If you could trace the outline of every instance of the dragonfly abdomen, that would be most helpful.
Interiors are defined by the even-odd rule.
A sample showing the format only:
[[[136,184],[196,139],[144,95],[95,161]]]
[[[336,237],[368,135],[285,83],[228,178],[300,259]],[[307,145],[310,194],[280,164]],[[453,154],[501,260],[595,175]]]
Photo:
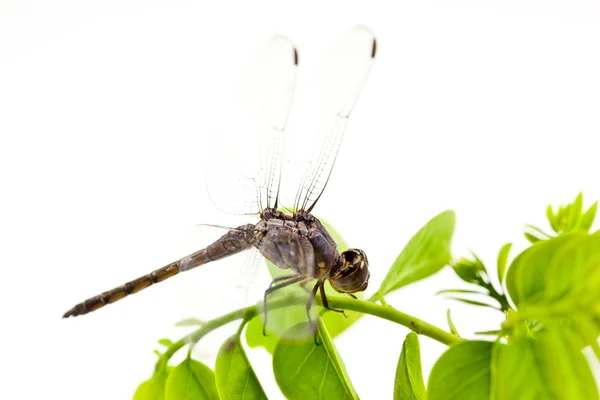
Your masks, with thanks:
[[[96,296],[90,298],[72,308],[63,315],[63,319],[73,316],[83,315],[96,310],[104,306],[115,302],[127,296],[138,292],[154,284],[162,281],[179,273],[180,269],[177,261],[167,265],[150,273],[111,290],[102,293]]]
[[[249,224],[229,231],[219,239],[207,247],[177,261],[171,263],[150,273],[111,290],[107,291],[83,301],[72,308],[63,315],[64,318],[86,314],[138,292],[157,283],[161,282],[179,273],[210,262],[235,254],[252,246],[253,234],[254,225]]]
[[[248,224],[235,229],[231,229],[224,235],[216,241],[207,247],[179,260],[178,265],[181,271],[185,271],[206,263],[224,258],[250,248],[254,239],[254,225]]]

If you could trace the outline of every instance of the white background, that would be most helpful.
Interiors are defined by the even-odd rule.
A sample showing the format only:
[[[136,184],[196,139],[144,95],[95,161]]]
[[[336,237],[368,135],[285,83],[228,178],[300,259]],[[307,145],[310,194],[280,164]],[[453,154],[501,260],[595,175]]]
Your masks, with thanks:
[[[306,71],[338,36],[357,22],[371,26],[379,39],[378,60],[351,120],[333,178],[316,211],[341,231],[350,245],[366,250],[372,270],[371,289],[375,290],[404,244],[421,225],[443,209],[454,209],[459,218],[453,251],[461,257],[471,248],[493,268],[499,247],[510,240],[523,249],[522,228],[525,221],[545,227],[545,205],[570,200],[583,189],[587,205],[600,198],[597,139],[600,131],[600,5],[593,1],[505,1],[429,1],[416,4],[383,2],[207,2],[178,0],[81,2],[81,1],[0,1],[0,290],[2,398],[127,399],[152,371],[157,338],[178,338],[184,331],[171,325],[189,314],[191,302],[198,316],[218,315],[214,302],[230,289],[231,274],[219,264],[185,274],[93,314],[72,320],[60,320],[61,314],[78,301],[155,269],[206,244],[189,242],[189,228],[200,222],[219,222],[204,190],[203,170],[207,139],[215,129],[215,115],[245,59],[270,35],[283,32],[301,48],[301,71]],[[335,342],[357,391],[365,399],[391,398],[396,362],[407,329],[368,316]],[[435,297],[436,290],[462,285],[449,269],[435,277],[409,287],[388,298],[393,306],[445,328],[445,310],[451,306],[458,331],[471,338],[472,331],[496,329],[502,315]],[[264,351],[251,352],[269,396],[280,398]],[[445,346],[422,337],[425,376]],[[209,364],[220,341],[208,337],[198,350]]]

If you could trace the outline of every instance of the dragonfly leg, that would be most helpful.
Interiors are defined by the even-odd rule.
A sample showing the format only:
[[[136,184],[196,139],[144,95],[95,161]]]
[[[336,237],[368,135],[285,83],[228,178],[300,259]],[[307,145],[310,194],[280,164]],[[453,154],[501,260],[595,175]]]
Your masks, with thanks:
[[[345,293],[347,294],[354,299],[358,299],[357,296],[353,295],[355,294],[349,293]]]
[[[306,311],[309,323],[310,328],[313,333],[315,345],[318,346],[321,344],[318,341],[318,327],[316,323],[311,319],[310,311],[315,300],[316,294],[319,289],[323,285],[323,281],[319,280],[315,285],[311,291],[309,297],[308,301],[306,305]]]
[[[310,291],[312,290],[306,287],[306,286],[309,281],[308,280],[303,282],[302,282],[298,285],[308,293],[312,292]]]
[[[288,276],[286,282],[280,283],[274,286],[270,286],[264,293],[264,316],[263,331],[263,335],[266,336],[267,312],[267,296],[271,293],[277,290],[304,280],[311,279],[301,275],[296,275],[292,276]],[[285,279],[279,279],[280,281]]]
[[[326,294],[324,289],[324,285],[320,285],[320,293],[323,305],[325,309],[336,312],[341,313],[343,314],[345,318],[348,318],[343,309],[336,309],[329,307],[328,298],[327,300]]]
[[[289,274],[291,275],[286,275],[274,278],[271,283],[269,287],[273,287],[274,284],[278,282],[286,280],[297,277],[299,275],[297,274]]]

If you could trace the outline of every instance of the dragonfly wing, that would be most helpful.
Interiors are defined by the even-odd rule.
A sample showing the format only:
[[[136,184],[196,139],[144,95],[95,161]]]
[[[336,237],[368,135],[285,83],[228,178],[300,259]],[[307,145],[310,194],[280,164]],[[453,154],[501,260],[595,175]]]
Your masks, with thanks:
[[[236,277],[236,297],[241,304],[246,305],[255,303],[262,297],[263,293],[269,282],[270,277],[264,265],[264,258],[256,248],[251,248],[247,253],[246,258],[239,272]]]
[[[186,278],[178,280],[181,303],[178,310],[181,319],[193,316],[203,320],[210,319],[229,311],[256,303],[262,298],[262,294],[270,282],[269,271],[264,266],[263,258],[256,248],[250,247],[242,252],[207,264],[202,266],[202,271],[191,271],[186,274]],[[229,231],[238,229],[210,224],[198,224],[190,232],[190,247],[197,247],[212,243]]]
[[[259,265],[262,265],[264,258],[256,247],[252,247],[244,251],[245,260],[241,263],[242,257],[232,257],[234,265],[230,266],[226,265],[229,259],[219,262],[223,264],[223,269],[227,271],[226,274],[234,285],[237,292],[235,296],[236,300],[236,304],[241,303],[240,307],[249,302],[254,302],[258,301],[257,292],[260,296],[264,290],[264,282],[258,282],[260,273]],[[211,242],[229,231],[234,230],[240,230],[237,228],[212,224],[197,224],[190,235],[194,243]],[[268,282],[269,274],[262,274],[267,276],[267,284]]]
[[[255,56],[245,67],[242,75],[220,120],[219,129],[211,141],[206,172],[206,184],[209,195],[216,207],[229,214],[256,214],[265,207],[274,205],[280,180],[281,166],[282,137],[287,120],[296,82],[297,50],[290,40],[281,36],[275,36],[268,40]]]
[[[290,124],[292,130],[291,135],[297,140],[286,149],[287,161],[285,167],[285,181],[301,183],[294,195],[287,193],[286,204],[293,204],[294,209],[311,211],[323,192],[331,174],[342,140],[347,121],[369,75],[376,53],[376,40],[371,30],[363,25],[352,29],[337,42],[320,65],[312,78],[298,95]]]

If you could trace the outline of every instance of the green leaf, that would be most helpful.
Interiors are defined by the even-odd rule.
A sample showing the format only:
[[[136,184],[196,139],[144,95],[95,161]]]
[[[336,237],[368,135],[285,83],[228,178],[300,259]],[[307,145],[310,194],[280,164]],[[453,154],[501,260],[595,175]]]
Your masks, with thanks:
[[[521,305],[520,312],[526,314],[530,319],[553,320],[560,318],[571,321],[592,320],[600,314],[600,261],[600,232],[592,235],[580,235],[564,243],[557,248],[552,258],[545,267],[541,279],[544,290],[536,296],[526,299],[526,303]]]
[[[345,317],[342,313],[327,311],[321,315],[321,317],[331,337],[335,338],[363,316],[363,314],[359,312],[349,310],[345,310]],[[326,290],[326,295],[332,294],[333,288],[329,292],[327,289],[331,287],[327,281],[325,286]],[[363,292],[353,294],[359,299],[363,300],[364,296]]]
[[[569,206],[559,206],[557,214],[557,222],[558,228],[557,233],[564,233],[566,229],[568,221],[568,214]]]
[[[583,200],[581,191],[577,196],[575,202],[570,205],[569,210],[567,225],[566,231],[571,231],[578,227],[580,221],[582,209]]]
[[[508,345],[498,343],[494,347],[492,369],[492,378],[490,398],[494,400],[513,399],[533,400],[550,398],[539,369],[537,366],[533,348],[534,340],[528,339],[521,339]]]
[[[486,295],[488,294],[480,291],[463,289],[445,289],[447,290],[442,290],[437,292],[436,295],[451,293],[455,293],[472,294],[482,295]]]
[[[501,336],[505,334],[506,333],[502,330],[492,330],[488,331],[479,331],[473,332],[478,335],[491,336]]]
[[[572,241],[579,241],[583,236],[578,233],[570,233],[561,235],[546,241],[542,241],[531,246],[516,257],[512,262],[508,270],[506,281],[506,287],[511,298],[517,307],[524,302],[529,302],[533,299],[543,297],[547,284],[547,269],[550,262],[556,254],[563,246]]]
[[[253,399],[267,399],[265,394],[251,366],[241,343],[238,335],[234,335],[224,342],[218,353],[215,368],[216,381],[219,394],[221,399],[236,399],[240,400]]]
[[[460,336],[451,318],[451,316],[450,309],[447,309],[447,313],[446,314],[447,318],[447,322],[450,330],[452,334],[453,334],[460,337]]]
[[[170,339],[164,338],[159,340],[158,339],[158,343],[166,347],[169,347],[173,345],[173,343]]]
[[[487,307],[492,308],[496,310],[499,310],[499,308],[489,304],[469,299],[460,298],[456,297],[448,297],[449,299],[458,301],[463,302],[467,304],[478,306]]]
[[[579,228],[587,232],[591,227],[594,221],[597,210],[598,202],[595,202],[582,216],[580,221]]]
[[[169,371],[165,368],[161,368],[148,380],[139,385],[133,397],[133,400],[165,400],[165,392],[166,382],[169,375]]]
[[[175,323],[175,326],[201,326],[207,323],[196,318],[188,318]]]
[[[498,255],[497,264],[498,278],[501,285],[503,283],[505,276],[509,253],[512,247],[512,243],[506,243],[501,249]]]
[[[189,357],[172,370],[166,382],[165,400],[177,400],[186,399],[203,400],[207,399],[212,400],[219,400],[215,379],[213,371],[203,364]]]
[[[499,400],[520,399],[598,399],[598,391],[590,368],[577,343],[577,339],[572,331],[566,330],[553,330],[544,332],[534,339],[529,337],[515,339],[509,345],[497,343],[494,350],[492,373],[492,394],[490,398]]]
[[[272,354],[279,339],[290,327],[301,322],[307,321],[307,316],[305,306],[292,306],[276,309],[268,309],[269,302],[285,295],[284,293],[278,294],[275,292],[269,299],[267,306],[268,312],[266,330],[266,335],[263,335],[264,317],[262,313],[253,318],[247,325],[245,336],[247,344],[252,348],[260,346],[263,347]],[[299,296],[305,296],[308,302],[308,294],[299,288],[301,291],[294,292]],[[317,313],[316,308],[318,307],[314,307],[310,314],[316,318]]]
[[[593,300],[600,300],[600,288],[597,284],[600,270],[600,233],[590,235],[582,235],[578,239],[568,241],[560,246],[547,266],[545,273],[547,291],[545,295],[544,303],[552,303],[570,301],[578,302],[589,297]]]
[[[449,210],[438,215],[432,219],[413,236],[396,259],[380,287],[379,292],[384,295],[400,288],[401,287],[433,275],[449,263],[451,258],[451,242],[455,225],[455,213]]]
[[[407,336],[403,344],[402,350],[396,371],[394,393],[394,399],[399,400],[426,399],[426,391],[423,379],[422,372],[418,336],[415,332],[411,332]]]
[[[547,209],[546,210],[547,217],[551,226],[553,231],[557,233],[559,232],[559,228],[557,219],[557,215],[555,214],[553,210],[552,205],[548,205]]]
[[[581,350],[586,345],[597,345],[598,332],[594,327],[594,321],[600,314],[600,239],[600,232],[591,235],[575,231],[535,245],[525,251],[514,260],[507,277],[507,288],[519,310],[506,325],[516,330],[511,341],[518,349],[499,350],[499,368],[498,399],[505,399],[519,392],[525,398],[554,398],[558,399],[585,398],[598,398],[597,389]],[[521,329],[532,325],[531,321],[537,322],[535,329]],[[515,363],[524,365],[517,369]],[[518,335],[528,335],[522,339]],[[531,375],[536,371],[539,376]],[[533,334],[536,340],[530,339]]]
[[[557,213],[554,214],[551,206],[548,206],[547,213],[549,219],[552,227],[555,232],[562,234],[579,230],[585,232],[589,231],[593,223],[597,209],[597,202],[592,205],[587,211],[583,212],[583,196],[581,191],[577,196],[574,202],[565,206],[559,206]]]
[[[469,399],[487,399],[490,392],[490,365],[492,353],[493,343],[482,341],[465,341],[450,347],[437,361],[431,371],[428,383],[428,400]]]
[[[471,260],[466,258],[462,258],[457,261],[453,263],[452,267],[456,274],[464,281],[468,283],[479,284],[482,282],[481,272],[485,272],[485,268],[483,264],[479,258],[473,254],[475,259]]]
[[[278,340],[278,337],[273,337],[273,335],[265,336],[263,334],[263,318],[259,317],[255,317],[246,324],[246,329],[245,336],[246,342],[251,348],[262,347],[266,349],[272,355]]]
[[[273,354],[273,366],[275,378],[282,392],[286,398],[293,400],[316,399],[359,399],[348,377],[343,363],[339,356],[323,323],[319,318],[318,339],[320,344],[316,346],[308,323],[301,323],[291,328],[278,343]],[[298,336],[307,339],[297,340]]]
[[[522,253],[514,260],[507,277],[507,288],[521,315],[526,315],[528,319],[546,320],[560,318],[592,318],[600,313],[600,243],[600,232],[590,235],[579,232],[571,232],[533,246]]]
[[[545,232],[539,228],[530,224],[525,224],[525,228],[528,229],[534,233],[539,237],[540,237],[540,240],[546,240],[552,237],[551,235]]]
[[[525,232],[524,235],[527,240],[531,243],[533,244],[544,240],[544,239],[538,237],[528,232]]]
[[[260,346],[264,348],[271,354],[273,354],[276,345],[278,341],[278,336],[274,336],[271,332],[267,336],[263,335],[263,318],[257,316],[248,322],[246,326],[246,332],[245,334],[246,342],[251,348],[255,348]]]
[[[272,354],[273,351],[279,339],[289,329],[299,323],[308,321],[305,306],[299,305],[276,309],[269,308],[270,302],[289,295],[293,295],[301,297],[305,297],[307,302],[309,294],[298,284],[294,284],[280,289],[270,294],[268,298],[267,307],[268,312],[267,317],[266,331],[267,335],[263,335],[264,313],[259,314],[247,324],[246,333],[246,341],[251,348],[262,346]],[[270,261],[266,260],[267,266],[273,279],[280,276],[290,275],[290,272],[279,268],[274,265]],[[318,308],[314,306],[311,311],[311,315],[316,318],[318,314]],[[307,286],[308,290],[313,287]]]

